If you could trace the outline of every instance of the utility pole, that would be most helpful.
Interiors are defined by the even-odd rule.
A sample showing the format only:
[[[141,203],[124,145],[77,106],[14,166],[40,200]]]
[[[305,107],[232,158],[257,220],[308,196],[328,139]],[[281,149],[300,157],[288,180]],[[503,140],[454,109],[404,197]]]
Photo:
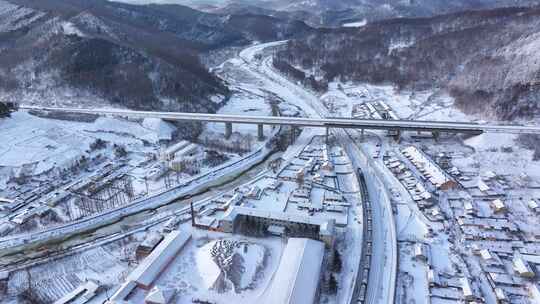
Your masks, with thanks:
[[[190,201],[191,218],[192,223],[192,227],[196,227],[195,217],[195,213],[193,205],[193,201]]]

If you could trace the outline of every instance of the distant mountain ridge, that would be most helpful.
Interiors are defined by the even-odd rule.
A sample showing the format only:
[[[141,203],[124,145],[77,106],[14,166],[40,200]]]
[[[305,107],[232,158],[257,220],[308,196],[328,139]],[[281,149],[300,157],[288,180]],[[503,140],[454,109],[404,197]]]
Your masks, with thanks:
[[[356,22],[364,20],[369,22],[400,17],[428,17],[468,10],[481,10],[504,7],[533,6],[538,4],[538,0],[455,0],[451,1],[445,0],[203,0],[176,0],[175,2],[215,13],[226,13],[240,14],[248,12],[269,15],[284,18],[302,20],[313,26],[339,26],[345,23]],[[157,0],[120,0],[125,2],[148,3]]]
[[[470,10],[483,10],[497,8],[524,6],[524,7],[533,6],[540,2],[533,0],[455,0],[451,1],[445,0],[353,0],[342,1],[322,0],[310,0],[317,3],[321,9],[314,11],[318,12],[317,17],[321,24],[325,25],[338,26],[346,23],[364,20],[368,22],[396,18],[405,18],[428,17]],[[298,4],[298,9],[301,9],[302,5]]]

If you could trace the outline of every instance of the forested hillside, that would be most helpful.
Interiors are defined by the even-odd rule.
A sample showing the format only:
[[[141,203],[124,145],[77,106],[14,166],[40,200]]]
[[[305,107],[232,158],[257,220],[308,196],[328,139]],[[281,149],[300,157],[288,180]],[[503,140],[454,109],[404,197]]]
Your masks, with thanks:
[[[46,104],[72,104],[95,105],[112,103],[138,109],[155,109],[214,112],[229,93],[227,87],[200,62],[199,57],[201,53],[226,47],[245,45],[254,41],[278,40],[305,34],[312,29],[303,23],[256,15],[235,15],[227,16],[204,13],[180,5],[132,5],[100,0],[0,0],[0,98],[7,101]]]
[[[328,80],[351,80],[375,83],[392,82],[400,87],[419,88],[441,87],[449,91],[457,100],[457,105],[470,112],[479,112],[505,119],[531,116],[539,113],[540,85],[540,8],[507,8],[493,10],[458,13],[430,18],[394,19],[373,23],[361,28],[322,30],[306,38],[289,42],[287,48],[276,55],[278,60],[311,72],[315,75]]]

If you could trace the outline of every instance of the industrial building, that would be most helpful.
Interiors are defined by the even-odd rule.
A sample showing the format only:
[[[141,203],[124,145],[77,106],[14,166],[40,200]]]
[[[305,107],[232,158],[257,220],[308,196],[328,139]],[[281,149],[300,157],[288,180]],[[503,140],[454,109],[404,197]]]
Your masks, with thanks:
[[[149,292],[149,301],[146,303],[157,303],[154,298],[163,298],[163,292],[158,288],[156,289],[155,283],[160,275],[178,254],[191,238],[191,234],[185,233],[176,230],[169,233],[152,252],[149,256],[142,261],[129,275],[126,280],[106,303],[113,304],[130,303],[130,297],[134,292],[134,290],[139,288]],[[166,292],[165,298],[169,298],[169,293]]]
[[[270,286],[263,296],[263,300],[264,304],[313,304],[318,302],[319,284],[324,255],[324,244],[321,242],[304,238],[290,238],[284,251],[277,271]]]
[[[333,246],[334,241],[335,219],[324,219],[317,217],[312,217],[295,214],[290,214],[281,212],[269,211],[252,208],[237,206],[231,206],[219,221],[218,230],[229,233],[238,232],[238,228],[242,222],[253,221],[269,226],[273,226],[284,227],[283,231],[289,236],[297,236],[301,235],[312,234],[316,236],[328,246]]]
[[[148,234],[143,242],[137,246],[136,251],[136,256],[138,260],[144,258],[150,254],[155,248],[163,239],[163,237],[160,233],[156,232],[152,232]]]
[[[128,280],[136,282],[139,287],[145,289],[150,289],[152,284],[166,266],[176,255],[187,242],[191,238],[190,234],[181,233],[180,231],[173,231],[167,235],[164,239],[140,265],[129,275]]]

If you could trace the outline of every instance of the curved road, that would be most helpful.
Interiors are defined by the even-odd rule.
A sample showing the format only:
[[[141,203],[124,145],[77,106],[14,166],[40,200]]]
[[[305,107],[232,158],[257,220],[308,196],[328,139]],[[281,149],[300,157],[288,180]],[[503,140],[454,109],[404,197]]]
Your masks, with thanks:
[[[370,155],[361,148],[357,146],[346,131],[342,129],[336,129],[334,133],[347,152],[354,166],[373,176],[367,180],[373,211],[373,257],[371,261],[371,270],[369,276],[367,296],[367,303],[377,303],[394,304],[396,274],[397,270],[397,243],[394,219],[391,206],[388,191],[384,186],[384,172],[373,161]],[[318,96],[291,81],[272,68],[272,57],[265,57],[260,64],[256,64],[255,53],[264,51],[265,47],[274,47],[285,42],[276,42],[263,45],[259,45],[248,49],[240,53],[245,65],[249,66],[252,73],[266,79],[265,88],[275,93],[282,98],[291,102],[302,108],[310,118],[324,118],[330,115],[328,109],[323,105]]]

